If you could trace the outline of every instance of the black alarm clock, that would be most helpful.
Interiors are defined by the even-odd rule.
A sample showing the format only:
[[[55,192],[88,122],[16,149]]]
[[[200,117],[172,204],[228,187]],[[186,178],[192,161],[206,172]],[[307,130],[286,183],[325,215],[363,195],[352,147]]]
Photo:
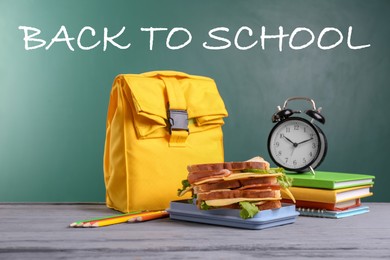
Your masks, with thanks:
[[[305,172],[310,171],[314,173],[314,169],[319,166],[325,157],[327,152],[327,140],[324,133],[313,121],[325,124],[325,119],[321,113],[321,108],[317,109],[315,103],[312,99],[305,97],[289,97],[284,103],[283,107],[278,106],[278,111],[272,117],[272,122],[277,124],[272,129],[268,138],[268,151],[273,162],[280,167],[290,171],[299,172]],[[304,100],[311,103],[312,109],[306,110],[304,114],[308,116],[310,120],[305,119],[302,115],[302,111],[298,110],[294,110],[287,108],[288,102],[294,100]]]

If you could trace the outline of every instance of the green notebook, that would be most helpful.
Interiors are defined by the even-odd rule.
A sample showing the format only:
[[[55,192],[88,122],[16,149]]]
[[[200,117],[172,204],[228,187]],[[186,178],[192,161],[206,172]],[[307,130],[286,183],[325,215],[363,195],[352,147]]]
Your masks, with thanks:
[[[303,187],[317,188],[330,189],[338,189],[359,186],[373,184],[374,177],[376,176],[361,174],[343,173],[335,172],[315,171],[316,174],[314,175],[310,173],[287,173],[287,175],[293,179],[292,186]]]

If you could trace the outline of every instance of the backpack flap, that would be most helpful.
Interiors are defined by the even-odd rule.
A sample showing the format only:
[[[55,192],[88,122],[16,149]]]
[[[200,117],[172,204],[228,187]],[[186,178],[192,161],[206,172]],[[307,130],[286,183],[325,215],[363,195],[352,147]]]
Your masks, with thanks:
[[[194,76],[183,73],[168,71],[153,72],[133,75],[134,74],[120,75],[126,80],[125,94],[129,102],[134,104],[135,111],[134,116],[135,126],[138,138],[142,139],[164,137],[171,134],[172,114],[177,118],[183,118],[187,113],[188,117],[188,131],[190,135],[199,132],[205,131],[211,128],[218,127],[224,124],[223,118],[228,115],[222,99],[213,80],[206,77]],[[184,122],[179,122],[180,126]],[[173,84],[173,90],[170,90]]]

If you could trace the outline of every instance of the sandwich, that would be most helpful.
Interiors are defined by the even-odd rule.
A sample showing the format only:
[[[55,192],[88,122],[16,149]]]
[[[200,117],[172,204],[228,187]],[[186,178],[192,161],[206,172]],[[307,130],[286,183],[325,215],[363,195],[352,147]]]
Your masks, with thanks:
[[[241,209],[240,216],[245,219],[253,217],[259,210],[276,209],[281,207],[281,190],[284,190],[294,200],[287,187],[291,186],[291,181],[284,173],[282,168],[270,168],[270,164],[260,157],[255,157],[250,160],[241,162],[230,162],[190,165],[187,167],[188,173],[187,179],[182,181],[183,187],[177,191],[180,197],[191,190],[197,206],[200,210],[219,208]]]

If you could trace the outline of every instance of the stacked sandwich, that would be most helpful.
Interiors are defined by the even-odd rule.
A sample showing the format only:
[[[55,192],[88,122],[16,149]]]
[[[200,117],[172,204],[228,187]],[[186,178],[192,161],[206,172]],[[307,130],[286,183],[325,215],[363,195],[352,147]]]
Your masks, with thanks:
[[[188,175],[187,180],[183,181],[183,189],[179,190],[179,197],[189,191],[192,191],[197,205],[200,209],[225,208],[242,208],[241,217],[246,218],[252,217],[260,210],[281,208],[281,189],[287,189],[283,170],[279,168],[275,169],[270,169],[269,163],[259,156],[249,161],[191,165],[187,167],[188,171]]]

